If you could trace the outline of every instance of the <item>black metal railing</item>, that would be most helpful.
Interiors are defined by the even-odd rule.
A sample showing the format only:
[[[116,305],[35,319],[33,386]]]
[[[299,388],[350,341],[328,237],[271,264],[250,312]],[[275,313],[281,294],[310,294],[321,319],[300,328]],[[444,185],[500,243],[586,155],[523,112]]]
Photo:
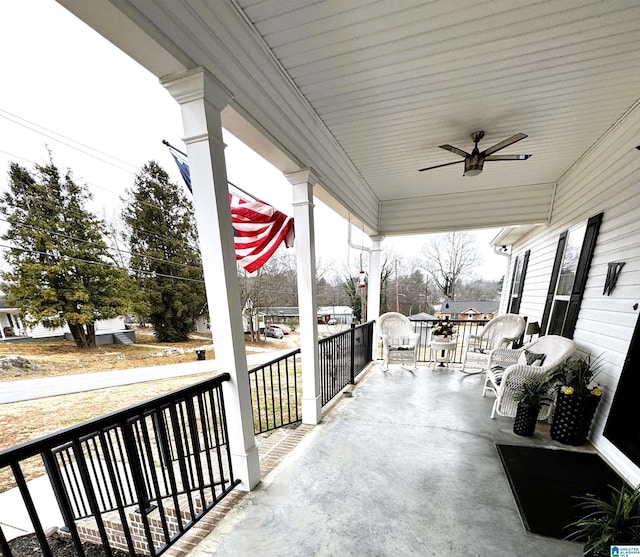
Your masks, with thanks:
[[[364,369],[371,360],[372,352],[373,322],[368,322],[319,340],[319,357],[322,406],[326,404],[349,384],[353,384],[356,376]]]
[[[255,433],[258,434],[298,422],[302,419],[301,412],[301,389],[300,348],[249,370],[249,382],[253,411]]]
[[[475,320],[453,319],[449,321],[454,324],[456,332],[456,349],[452,356],[451,363],[462,363],[464,355],[463,353],[464,341],[471,334],[477,334],[489,320]],[[429,361],[429,350],[428,346],[432,339],[431,329],[439,320],[412,320],[414,331],[419,334],[419,344],[417,360],[421,362],[425,362]]]
[[[301,421],[302,417],[301,403],[302,391],[300,356],[299,348],[280,357],[249,370],[249,381],[254,419],[255,434],[262,433]],[[326,404],[347,385],[354,382],[355,377],[362,371],[371,360],[372,348],[373,322],[369,322],[324,338],[319,340],[319,356],[322,406]]]
[[[49,525],[43,524],[23,471],[27,461],[37,456],[42,459],[65,526],[71,537],[78,556],[85,556],[81,540],[94,541],[104,547],[106,556],[116,548],[135,556],[136,551],[153,556],[161,554],[222,499],[240,482],[234,477],[230,458],[222,383],[230,379],[229,374],[223,373],[213,378],[111,414],[0,452],[0,473],[9,473],[20,492],[43,555],[52,556],[45,532]],[[12,557],[12,552],[0,526],[0,547],[5,557]]]
[[[28,461],[41,460],[64,523],[79,557],[86,556],[81,542],[91,541],[103,546],[107,556],[117,549],[134,554],[161,555],[198,520],[241,482],[234,478],[230,459],[222,383],[231,378],[227,372],[213,378],[149,401],[0,452],[0,475],[9,477],[18,489],[44,556],[52,556],[45,531],[52,524],[43,524],[23,469]],[[300,353],[298,349],[248,371],[256,434],[301,421],[301,376]],[[323,406],[354,380],[372,359],[373,322],[368,322],[319,340],[321,396]],[[4,557],[12,557],[12,552],[0,526],[0,548]]]

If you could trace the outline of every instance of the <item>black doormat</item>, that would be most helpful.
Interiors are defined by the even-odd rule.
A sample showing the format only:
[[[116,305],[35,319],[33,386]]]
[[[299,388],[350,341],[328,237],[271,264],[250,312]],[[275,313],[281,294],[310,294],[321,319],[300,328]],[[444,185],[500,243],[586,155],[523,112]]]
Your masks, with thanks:
[[[580,502],[576,497],[584,497],[592,494],[608,500],[611,492],[611,487],[620,488],[624,482],[597,454],[572,451],[497,444],[497,448],[526,529],[532,533],[564,540],[571,532],[569,525],[581,517],[584,513],[575,506]]]

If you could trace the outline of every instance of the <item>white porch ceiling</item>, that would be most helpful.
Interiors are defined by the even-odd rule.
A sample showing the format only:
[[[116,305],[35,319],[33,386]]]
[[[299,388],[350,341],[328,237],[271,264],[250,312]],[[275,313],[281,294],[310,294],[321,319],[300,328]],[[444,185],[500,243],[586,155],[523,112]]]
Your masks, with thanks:
[[[286,172],[307,165],[320,175],[320,197],[361,223],[372,233],[397,234],[546,222],[552,212],[554,188],[560,177],[640,99],[640,4],[635,0],[570,0],[522,1],[436,0],[58,0],[159,77],[184,69],[204,66],[234,93],[233,107],[225,115],[225,126]],[[528,161],[486,162],[483,174],[463,178],[463,163],[419,174],[418,168],[455,161],[458,157],[437,147],[445,142],[470,152],[472,131],[485,130],[481,150],[521,131],[529,136],[499,154],[532,153]]]

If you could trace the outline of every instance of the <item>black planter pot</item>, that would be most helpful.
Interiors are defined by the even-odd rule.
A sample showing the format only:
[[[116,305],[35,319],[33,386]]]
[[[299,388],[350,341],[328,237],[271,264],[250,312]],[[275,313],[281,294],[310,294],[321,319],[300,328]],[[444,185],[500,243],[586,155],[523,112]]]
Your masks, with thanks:
[[[560,392],[557,397],[556,406],[550,431],[551,438],[564,444],[573,445],[581,445],[586,442],[595,413],[601,397],[588,394],[586,395],[567,394]]]
[[[518,404],[517,410],[513,427],[513,432],[518,435],[523,436],[530,436],[534,435],[538,415],[540,410],[540,405],[533,406]]]

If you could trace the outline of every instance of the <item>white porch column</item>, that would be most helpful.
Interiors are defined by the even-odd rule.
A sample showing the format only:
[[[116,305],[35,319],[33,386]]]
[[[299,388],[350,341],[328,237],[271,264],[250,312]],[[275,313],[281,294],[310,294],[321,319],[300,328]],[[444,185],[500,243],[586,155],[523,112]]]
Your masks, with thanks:
[[[321,397],[318,346],[315,239],[313,205],[313,186],[318,180],[312,170],[306,169],[301,171],[285,175],[293,187],[293,200],[296,238],[297,278],[298,298],[301,340],[302,370],[302,423],[314,425],[320,423],[322,402]]]
[[[368,286],[368,300],[366,321],[370,321],[377,320],[380,314],[380,304],[381,282],[380,272],[381,246],[384,236],[371,236],[372,245],[369,257]],[[374,330],[372,357],[374,362],[378,359],[377,323]]]
[[[201,251],[212,333],[215,344],[217,370],[231,373],[231,380],[224,383],[223,387],[229,434],[229,447],[235,477],[241,480],[240,489],[248,491],[260,482],[259,458],[255,438],[241,312],[240,292],[237,275],[234,245],[220,113],[232,95],[207,72],[200,68],[162,79],[162,83],[181,106],[193,191],[193,199]]]

